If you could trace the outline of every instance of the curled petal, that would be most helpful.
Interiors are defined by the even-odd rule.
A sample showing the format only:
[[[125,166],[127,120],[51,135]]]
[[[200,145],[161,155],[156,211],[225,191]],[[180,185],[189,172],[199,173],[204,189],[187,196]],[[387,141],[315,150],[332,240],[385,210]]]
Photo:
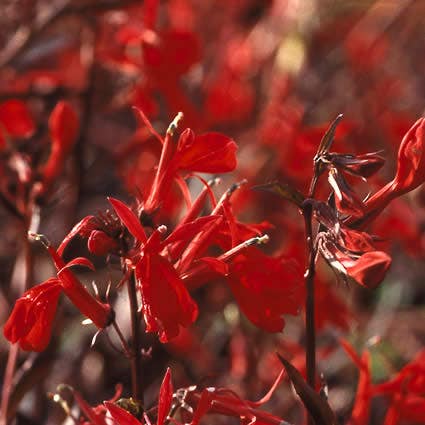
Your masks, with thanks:
[[[77,235],[81,235],[85,236],[86,232],[88,234],[94,229],[95,223],[95,217],[90,215],[85,217],[73,227],[69,233],[65,237],[59,246],[57,250],[58,256],[62,256],[65,249],[72,239]]]
[[[399,149],[397,161],[397,171],[393,183],[395,190],[404,193],[413,190],[425,181],[425,118],[421,118],[413,125],[403,138]]]
[[[368,251],[362,254],[353,254],[347,250],[344,252],[331,241],[326,239],[326,234],[318,243],[319,250],[323,257],[334,270],[339,275],[346,279],[351,278],[357,283],[370,289],[374,289],[383,281],[388,270],[391,264],[391,257],[383,251]]]
[[[194,136],[191,130],[186,130],[180,137],[177,151],[174,158],[176,167],[182,170],[211,173],[219,173],[233,171],[236,167],[236,155],[237,145],[231,138],[219,133],[209,133],[198,136]]]
[[[333,168],[329,172],[329,178],[328,178],[330,185],[331,185],[335,195],[335,203],[337,208],[341,213],[349,215],[356,217],[363,216],[364,212],[364,208],[362,202],[347,183],[341,173],[338,173],[337,169]]]
[[[340,154],[330,153],[327,158],[333,166],[346,172],[353,175],[365,178],[371,177],[373,175],[384,165],[385,159],[377,153],[369,153],[361,155]]]
[[[198,313],[198,309],[196,304],[190,296],[187,290],[172,264],[168,262],[165,258],[157,254],[145,254],[143,258],[138,262],[135,271],[141,293],[143,305],[142,308],[147,327],[147,332],[158,332],[160,341],[165,342],[179,334],[179,326],[187,327],[195,321]]]
[[[117,249],[118,247],[118,243],[104,232],[100,230],[95,230],[90,233],[89,238],[87,242],[88,248],[90,252],[96,255],[102,256],[107,254]]]
[[[384,252],[380,251],[374,251],[370,252],[367,252],[361,256],[358,260],[353,263],[351,260],[342,260],[341,263],[346,268],[348,275],[361,285],[371,289],[375,288],[383,281],[392,261],[390,256]]]
[[[84,286],[71,271],[69,267],[75,265],[92,266],[89,260],[80,257],[67,264],[66,265],[53,247],[49,246],[47,248],[57,270],[58,270],[57,275],[60,281],[65,294],[80,312],[87,317],[100,329],[104,329],[105,327],[109,326],[113,318],[113,312],[109,304],[102,303],[96,298],[88,292]]]
[[[408,131],[403,138],[398,152],[397,165],[397,170],[394,179],[384,186],[366,201],[364,215],[357,220],[350,220],[346,223],[355,228],[363,228],[373,221],[392,200],[408,192],[413,190],[425,182],[425,118],[420,118]]]

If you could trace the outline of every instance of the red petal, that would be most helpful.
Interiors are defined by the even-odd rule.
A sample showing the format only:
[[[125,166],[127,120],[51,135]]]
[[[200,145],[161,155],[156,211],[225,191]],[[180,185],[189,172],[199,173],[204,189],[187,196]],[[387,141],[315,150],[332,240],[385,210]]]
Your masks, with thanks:
[[[112,197],[108,197],[109,201],[113,207],[116,213],[124,225],[128,230],[139,242],[146,243],[147,239],[144,229],[139,220],[133,212],[127,205],[120,201]]]
[[[10,316],[4,327],[4,334],[7,339],[13,343],[19,342],[23,350],[42,352],[47,346],[50,340],[52,325],[57,306],[58,299],[62,289],[60,282],[56,279],[49,279],[49,280],[32,288],[26,292],[18,299]]]
[[[184,144],[179,142],[179,147],[174,159],[176,162],[176,167],[183,170],[210,173],[219,173],[233,171],[236,167],[236,155],[237,145],[231,138],[219,133],[207,133],[207,134],[195,137],[193,143],[188,144],[186,140]],[[181,137],[185,137],[183,132]]]
[[[77,138],[79,129],[79,121],[77,116],[72,107],[66,101],[61,101],[56,106],[52,112],[49,119],[49,127],[51,139],[51,150],[50,155],[43,169],[43,181],[47,189],[55,178],[61,173],[64,161],[71,150]]]
[[[86,267],[94,271],[96,269],[91,261],[84,257],[77,257],[66,264],[63,268],[58,271],[58,275],[66,269],[70,268],[74,266],[81,266]]]
[[[59,246],[57,250],[58,256],[62,256],[65,249],[69,243],[77,234],[81,234],[88,230],[93,230],[93,220],[96,218],[93,216],[85,216],[81,221],[77,223],[65,237]]]
[[[303,286],[302,277],[291,262],[276,258],[266,256],[259,250],[255,248],[249,248],[236,258],[231,265],[229,282],[233,293],[241,309],[251,322],[263,329],[270,332],[280,332],[284,326],[283,314],[298,314],[303,302]]]
[[[112,251],[118,248],[118,243],[104,232],[100,230],[95,230],[90,233],[89,238],[87,242],[88,248],[91,253],[101,256],[106,255]]]
[[[364,253],[357,261],[353,262],[350,260],[341,260],[342,265],[346,268],[348,275],[361,285],[371,289],[376,288],[383,280],[391,264],[391,257],[383,251],[372,251]]]
[[[11,137],[28,137],[32,135],[35,130],[35,125],[27,107],[25,103],[19,100],[13,99],[0,104],[0,123]]]
[[[200,217],[191,222],[179,226],[168,236],[164,242],[165,245],[171,244],[178,241],[184,241],[189,242],[199,233],[208,228],[208,225],[217,221],[221,216],[211,215],[210,216]]]
[[[167,418],[172,404],[173,392],[173,387],[171,379],[171,372],[168,367],[162,383],[159,394],[158,407],[157,425],[163,425]]]
[[[79,120],[72,106],[67,101],[60,101],[55,107],[49,118],[49,125],[50,135],[52,139],[52,143],[60,148],[62,152],[68,152],[73,145],[78,135],[79,125]]]
[[[138,263],[136,267],[136,275],[141,293],[143,304],[143,312],[147,327],[147,332],[159,332],[160,342],[166,342],[171,338],[178,335],[180,325],[186,327],[195,321],[198,313],[198,309],[196,304],[190,296],[186,288],[172,265],[166,259],[159,255],[155,254],[146,254]]]
[[[204,263],[213,271],[221,275],[226,276],[229,274],[229,267],[227,263],[216,258],[212,257],[204,257],[199,260],[200,261]]]
[[[116,405],[115,404],[105,400],[104,404],[107,409],[109,413],[116,422],[116,424],[123,425],[142,425],[142,423],[138,421],[135,417],[125,410]]]
[[[425,118],[421,118],[411,127],[404,137],[402,141],[399,149],[397,162],[398,166],[394,182],[396,190],[404,192],[413,190],[414,189],[425,181]]]

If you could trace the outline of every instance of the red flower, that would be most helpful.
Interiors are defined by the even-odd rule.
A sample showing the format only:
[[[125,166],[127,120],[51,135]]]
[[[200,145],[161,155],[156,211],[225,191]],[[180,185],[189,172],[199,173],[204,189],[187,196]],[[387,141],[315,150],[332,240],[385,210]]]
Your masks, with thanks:
[[[234,141],[230,138],[219,133],[208,133],[197,137],[190,128],[183,131],[176,142],[174,139],[174,134],[182,117],[180,113],[170,125],[163,141],[155,131],[156,137],[160,139],[163,144],[161,156],[155,177],[151,189],[144,206],[145,212],[151,212],[158,208],[163,202],[171,184],[180,178],[179,173],[184,172],[195,172],[218,173],[233,171],[236,166],[236,151],[237,147]],[[138,111],[140,119],[150,128],[152,127],[142,111]]]
[[[111,321],[113,314],[110,305],[102,303],[91,295],[68,268],[74,265],[92,266],[88,260],[83,258],[77,258],[66,264],[52,247],[47,246],[58,271],[57,278],[52,278],[32,288],[26,292],[18,299],[4,328],[4,336],[13,343],[19,342],[23,350],[43,351],[49,343],[53,321],[59,296],[62,290],[80,312],[90,319],[100,329],[107,327]]]
[[[17,300],[13,310],[9,318],[4,327],[4,336],[12,343],[19,342],[22,349],[29,351],[43,351],[47,346],[50,340],[52,326],[57,306],[59,296],[62,291],[62,287],[60,282],[57,278],[52,278],[32,288]]]
[[[351,278],[357,283],[370,289],[376,288],[383,280],[391,264],[391,257],[383,251],[366,251],[368,252],[351,251],[348,247],[340,246],[326,236],[322,236],[319,240],[319,251],[331,267],[339,274],[345,278]]]
[[[21,100],[12,99],[0,104],[0,149],[4,148],[5,140],[5,136],[18,137],[30,137],[35,130],[35,125],[26,105]]]
[[[195,321],[198,313],[198,309],[196,304],[190,296],[187,290],[172,264],[159,254],[157,245],[151,241],[156,237],[157,233],[153,233],[145,247],[142,257],[137,263],[135,273],[142,297],[142,309],[147,327],[146,332],[158,332],[160,341],[165,343],[171,338],[178,335],[180,326],[186,327]]]
[[[171,338],[178,335],[180,325],[186,327],[195,321],[198,313],[197,305],[192,299],[173,265],[162,253],[166,246],[184,239],[188,241],[193,237],[193,233],[197,234],[201,230],[196,226],[181,228],[170,234],[165,241],[161,241],[161,235],[166,228],[163,226],[154,231],[148,239],[143,228],[135,214],[124,203],[112,198],[108,198],[118,216],[141,248],[134,250],[134,255],[130,260],[135,269],[135,273],[142,298],[142,309],[148,332],[158,332],[161,342],[166,342]]]
[[[375,219],[386,206],[395,198],[413,190],[425,182],[425,118],[420,118],[409,130],[404,136],[399,148],[397,162],[397,169],[395,178],[377,192],[369,199],[365,203],[365,211],[363,217],[356,221],[351,220],[350,226],[358,228],[363,227]]]
[[[229,265],[228,281],[234,295],[243,313],[257,326],[270,332],[281,332],[284,326],[283,314],[297,315],[303,302],[303,286],[302,277],[293,263],[289,260],[267,256],[252,246],[236,257]]]

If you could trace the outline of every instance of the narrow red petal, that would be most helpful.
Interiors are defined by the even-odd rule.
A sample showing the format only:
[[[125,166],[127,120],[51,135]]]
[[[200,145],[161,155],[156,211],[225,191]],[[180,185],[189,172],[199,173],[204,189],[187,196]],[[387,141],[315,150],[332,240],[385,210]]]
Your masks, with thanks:
[[[130,208],[125,204],[117,199],[108,196],[109,203],[110,202],[119,218],[131,234],[139,241],[146,244],[147,238],[144,230],[139,220]]]
[[[169,367],[167,370],[162,383],[159,394],[158,406],[158,410],[157,425],[164,425],[169,413],[172,404],[173,392],[173,387],[171,379],[171,372]]]

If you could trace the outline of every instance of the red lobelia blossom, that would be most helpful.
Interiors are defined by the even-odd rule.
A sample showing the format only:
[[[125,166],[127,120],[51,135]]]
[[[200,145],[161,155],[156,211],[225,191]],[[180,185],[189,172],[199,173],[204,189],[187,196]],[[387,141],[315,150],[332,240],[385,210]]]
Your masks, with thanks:
[[[148,239],[144,230],[138,219],[128,206],[116,199],[109,198],[110,202],[121,221],[135,239],[137,247],[128,256],[128,260],[134,269],[137,282],[142,298],[142,309],[148,332],[158,332],[161,343],[165,342],[178,334],[180,325],[186,327],[196,319],[198,312],[197,306],[191,297],[173,265],[163,252],[167,245],[184,240],[190,241],[194,235],[207,227],[208,222],[214,222],[217,217],[210,217],[195,224],[174,230],[163,242],[160,237],[166,230],[165,225],[156,229]]]
[[[391,181],[379,190],[365,202],[365,209],[363,217],[357,220],[349,220],[350,227],[362,228],[371,223],[392,200],[408,192],[413,190],[425,182],[425,118],[420,118],[408,131],[403,138],[399,148],[397,160],[397,168],[395,176]]]
[[[374,240],[369,234],[348,228],[341,224],[336,214],[329,205],[319,201],[312,202],[315,217],[321,225],[323,230],[318,233],[316,237],[316,243],[318,251],[326,261],[339,276],[346,280],[350,279],[361,285],[372,289],[378,286],[384,278],[391,264],[391,257],[386,253],[375,248]]]
[[[4,335],[12,343],[19,342],[22,349],[30,351],[43,351],[47,346],[50,340],[51,332],[59,296],[63,291],[77,309],[94,323],[100,329],[106,328],[114,317],[110,305],[102,303],[91,295],[69,269],[75,265],[93,267],[86,258],[77,258],[66,264],[53,248],[49,244],[47,248],[57,269],[57,278],[52,278],[28,290],[18,299],[4,328]]]
[[[167,130],[164,140],[152,129],[157,137],[163,145],[160,159],[151,189],[143,207],[145,212],[150,213],[154,211],[161,205],[170,186],[175,181],[179,181],[180,174],[183,172],[189,173],[194,172],[217,173],[229,172],[234,170],[236,166],[236,151],[237,147],[235,143],[231,138],[219,133],[208,133],[203,135],[197,136],[189,129],[184,130],[176,141],[175,138],[175,133],[183,115],[179,113]],[[153,128],[141,110],[137,110],[142,121],[150,128]]]
[[[53,321],[56,311],[58,299],[62,290],[61,282],[56,278],[52,278],[30,289],[17,300],[10,316],[4,327],[4,336],[12,343],[19,342],[21,348],[27,351],[43,351],[47,346],[50,340]]]

